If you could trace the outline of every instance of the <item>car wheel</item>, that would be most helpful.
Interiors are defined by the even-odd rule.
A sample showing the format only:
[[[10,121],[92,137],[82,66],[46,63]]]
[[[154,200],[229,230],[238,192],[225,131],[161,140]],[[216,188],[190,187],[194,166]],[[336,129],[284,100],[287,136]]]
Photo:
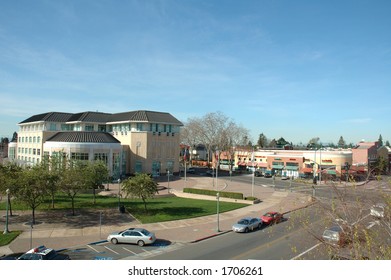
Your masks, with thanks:
[[[141,247],[145,245],[145,242],[141,240],[140,239],[137,243],[137,245]]]
[[[249,232],[249,228],[245,228],[245,233],[248,233]]]
[[[111,239],[111,241],[112,244],[117,244],[118,242],[119,241],[115,238]]]

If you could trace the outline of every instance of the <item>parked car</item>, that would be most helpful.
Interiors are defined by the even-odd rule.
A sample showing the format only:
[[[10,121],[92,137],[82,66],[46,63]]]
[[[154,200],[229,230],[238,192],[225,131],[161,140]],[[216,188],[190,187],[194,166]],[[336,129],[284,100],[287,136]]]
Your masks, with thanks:
[[[210,169],[206,171],[206,175],[214,177],[216,174],[215,170],[212,170]]]
[[[152,244],[156,241],[156,237],[154,233],[148,231],[148,230],[141,228],[131,228],[118,232],[114,232],[110,234],[107,238],[107,241],[113,243],[113,244],[122,243],[127,243],[136,244],[140,246],[143,246],[147,244]]]
[[[254,176],[256,177],[260,177],[264,175],[261,171],[257,170],[254,172]]]
[[[32,249],[21,255],[18,259],[19,260],[70,260],[70,259],[69,255],[57,252],[56,250],[49,248],[47,248],[43,245],[40,246]]]
[[[344,236],[343,232],[342,227],[338,226],[334,226],[330,228],[325,230],[322,235],[322,239],[327,243],[334,245],[340,245],[344,243],[343,238],[344,240]]]
[[[1,256],[0,259],[1,260],[17,260],[20,256],[24,254],[23,252],[19,252],[17,253],[13,253],[6,255]]]
[[[270,173],[265,173],[264,176],[266,178],[271,178],[272,176],[272,174]]]
[[[365,233],[363,228],[359,225],[350,226],[342,225],[335,225],[325,230],[322,235],[322,238],[324,242],[331,245],[340,247],[344,247],[352,243],[353,239],[358,242],[365,241]]]
[[[197,173],[196,172],[195,168],[191,167],[187,169],[187,173],[193,174]]]
[[[262,226],[262,220],[258,218],[247,217],[241,219],[231,227],[234,232],[243,232],[248,233],[246,232],[252,231],[256,229],[260,229]]]
[[[384,218],[386,205],[382,203],[380,203],[373,205],[370,209],[370,215],[377,218]]]
[[[281,222],[284,218],[282,213],[273,211],[269,211],[261,216],[261,219],[263,223],[268,225]]]

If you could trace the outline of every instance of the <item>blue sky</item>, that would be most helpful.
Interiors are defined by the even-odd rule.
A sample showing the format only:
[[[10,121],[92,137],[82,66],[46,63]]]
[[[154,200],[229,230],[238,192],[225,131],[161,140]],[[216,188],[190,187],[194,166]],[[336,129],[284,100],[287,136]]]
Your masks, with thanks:
[[[183,122],[192,117],[201,117],[208,113],[219,111],[250,130],[254,142],[262,132],[270,139],[282,137],[293,143],[307,143],[311,138],[319,137],[321,142],[338,142],[340,135],[349,143],[356,143],[363,139],[374,142],[382,135],[384,141],[391,140],[390,111],[391,67],[391,2],[374,0],[328,1],[294,0],[221,1],[213,0],[127,0],[117,1],[85,0],[79,1],[19,0],[15,1],[0,1],[0,137],[9,137],[18,129],[17,123],[35,114],[53,111],[67,112],[98,111],[113,113],[142,109],[169,112]]]

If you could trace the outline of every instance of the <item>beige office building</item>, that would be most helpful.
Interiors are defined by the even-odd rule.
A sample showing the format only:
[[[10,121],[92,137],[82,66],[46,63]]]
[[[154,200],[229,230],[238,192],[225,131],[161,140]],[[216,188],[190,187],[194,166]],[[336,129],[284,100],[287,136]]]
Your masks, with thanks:
[[[148,111],[132,111],[112,114],[97,112],[84,112],[75,114],[69,113],[53,112],[35,115],[19,123],[19,129],[17,142],[10,145],[12,149],[12,159],[25,164],[36,164],[42,161],[43,156],[66,155],[69,159],[82,160],[101,160],[106,163],[111,175],[115,178],[125,175],[144,172],[154,175],[165,173],[168,169],[171,173],[179,171],[179,136],[180,128],[183,124],[169,113]]]

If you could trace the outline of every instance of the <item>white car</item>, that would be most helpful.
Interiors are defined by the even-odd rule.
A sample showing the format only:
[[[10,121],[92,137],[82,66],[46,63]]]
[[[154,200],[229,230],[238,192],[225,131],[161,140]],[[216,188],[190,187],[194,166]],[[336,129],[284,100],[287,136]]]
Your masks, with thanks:
[[[382,203],[378,203],[378,204],[373,205],[370,210],[370,215],[375,217],[378,218],[384,218],[384,214],[386,206],[386,205]]]
[[[156,240],[155,234],[145,229],[141,228],[131,228],[118,232],[111,233],[107,238],[107,241],[113,243],[113,244],[122,243],[127,243],[136,244],[140,246],[143,246],[147,244],[153,244]]]

